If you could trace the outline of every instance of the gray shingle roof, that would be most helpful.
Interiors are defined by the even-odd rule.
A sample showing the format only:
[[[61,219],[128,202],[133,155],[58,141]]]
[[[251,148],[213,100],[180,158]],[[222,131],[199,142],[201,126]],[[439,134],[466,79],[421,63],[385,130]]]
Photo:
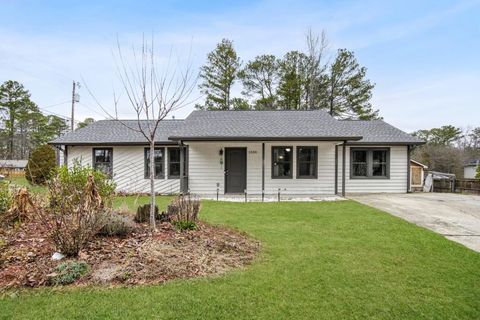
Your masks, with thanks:
[[[194,111],[184,120],[162,120],[156,136],[156,143],[173,143],[177,140],[317,140],[348,140],[352,143],[379,144],[422,144],[422,141],[380,120],[370,121],[340,121],[333,118],[326,112],[321,110],[313,111]],[[53,144],[66,144],[70,145],[81,144],[146,144],[146,140],[141,133],[128,129],[123,123],[132,128],[137,126],[137,120],[122,120],[122,122],[113,120],[100,120],[86,127],[67,134],[51,142]],[[143,121],[141,125],[146,125],[147,121]]]
[[[146,138],[139,132],[129,129],[130,128],[138,128],[138,124],[137,120],[99,120],[85,127],[66,134],[52,141],[51,144],[63,145],[96,144],[147,144]],[[167,138],[183,123],[184,120],[169,120],[162,120],[156,133],[156,142],[163,143],[176,143]],[[141,121],[143,126],[147,126],[147,121]]]
[[[300,139],[315,140],[324,139],[337,140],[340,138],[346,138],[354,140],[361,139],[360,135],[347,128],[338,127],[338,121],[333,118],[327,113],[321,110],[314,111],[195,111],[190,114],[185,121],[183,128],[170,136],[171,139],[195,140],[229,140],[233,139],[238,140],[253,140],[264,139],[268,140],[287,139],[302,140]]]
[[[346,120],[340,121],[341,125],[364,137],[362,139],[351,143],[366,144],[384,143],[389,144],[423,144],[424,141],[405,132],[381,120],[372,120],[368,121],[354,120]]]

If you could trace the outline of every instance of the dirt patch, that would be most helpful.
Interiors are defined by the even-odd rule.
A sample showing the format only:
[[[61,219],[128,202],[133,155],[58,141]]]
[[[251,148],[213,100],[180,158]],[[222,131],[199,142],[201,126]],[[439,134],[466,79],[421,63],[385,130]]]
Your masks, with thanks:
[[[139,225],[135,232],[124,238],[98,236],[81,252],[76,260],[86,262],[89,266],[89,273],[77,281],[74,285],[96,284],[126,284],[130,285],[152,283],[159,283],[173,279],[222,274],[232,269],[249,264],[254,258],[259,249],[259,243],[241,233],[231,229],[199,222],[197,230],[187,231],[179,231],[169,223],[159,224],[157,232],[150,232],[147,225]],[[37,287],[47,285],[48,276],[56,266],[66,260],[55,261],[50,258],[55,251],[54,245],[50,240],[44,226],[37,222],[28,222],[12,228],[0,230],[0,290],[22,287]]]

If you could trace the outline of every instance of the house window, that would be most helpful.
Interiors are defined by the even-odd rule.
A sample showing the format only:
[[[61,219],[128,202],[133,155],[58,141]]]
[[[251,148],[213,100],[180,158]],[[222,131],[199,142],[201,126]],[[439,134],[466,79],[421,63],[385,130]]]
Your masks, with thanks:
[[[313,146],[298,146],[297,149],[297,178],[302,179],[317,178],[317,147]]]
[[[376,148],[366,149],[351,148],[351,164],[350,168],[351,174],[350,173],[351,178],[389,178],[389,149],[380,149]]]
[[[164,179],[164,148],[155,148],[154,153],[154,165],[155,169],[154,176],[155,179]],[[150,176],[150,150],[149,148],[145,148],[145,157],[144,155],[145,163],[145,179],[148,179]]]
[[[293,157],[292,155],[293,151],[293,147],[272,147],[272,178],[292,178],[292,161]]]
[[[111,148],[94,148],[93,151],[93,161],[92,159],[93,167],[94,169],[100,171],[104,173],[109,177],[112,177],[113,169],[113,149]]]
[[[180,148],[168,148],[168,178],[174,179],[178,179],[180,176]],[[186,154],[184,154],[184,176],[186,176]],[[184,149],[185,153],[186,149]]]

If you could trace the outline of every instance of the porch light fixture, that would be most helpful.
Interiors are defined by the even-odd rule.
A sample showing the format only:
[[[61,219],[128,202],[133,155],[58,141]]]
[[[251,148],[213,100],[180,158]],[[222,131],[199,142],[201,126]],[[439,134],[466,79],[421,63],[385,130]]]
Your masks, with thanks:
[[[285,150],[286,152],[290,152],[292,150],[290,148],[286,148]]]
[[[219,156],[223,156],[223,149],[220,149],[219,152]]]

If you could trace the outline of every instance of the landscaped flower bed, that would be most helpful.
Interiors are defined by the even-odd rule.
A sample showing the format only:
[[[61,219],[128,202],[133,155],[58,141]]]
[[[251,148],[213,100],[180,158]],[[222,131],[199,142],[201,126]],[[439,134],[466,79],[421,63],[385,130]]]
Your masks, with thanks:
[[[96,236],[79,254],[75,259],[52,260],[52,255],[55,251],[55,246],[49,238],[45,225],[37,221],[31,221],[0,231],[0,289],[16,287],[37,287],[51,284],[49,280],[55,275],[55,268],[66,261],[81,261],[88,265],[88,272],[73,283],[75,285],[98,284],[130,284],[158,283],[177,278],[185,278],[221,274],[231,269],[243,266],[251,262],[259,248],[259,244],[245,235],[230,229],[199,222],[195,230],[182,231],[169,223],[158,224],[157,231],[151,232],[147,224],[137,224],[136,230],[125,237],[112,237]]]

